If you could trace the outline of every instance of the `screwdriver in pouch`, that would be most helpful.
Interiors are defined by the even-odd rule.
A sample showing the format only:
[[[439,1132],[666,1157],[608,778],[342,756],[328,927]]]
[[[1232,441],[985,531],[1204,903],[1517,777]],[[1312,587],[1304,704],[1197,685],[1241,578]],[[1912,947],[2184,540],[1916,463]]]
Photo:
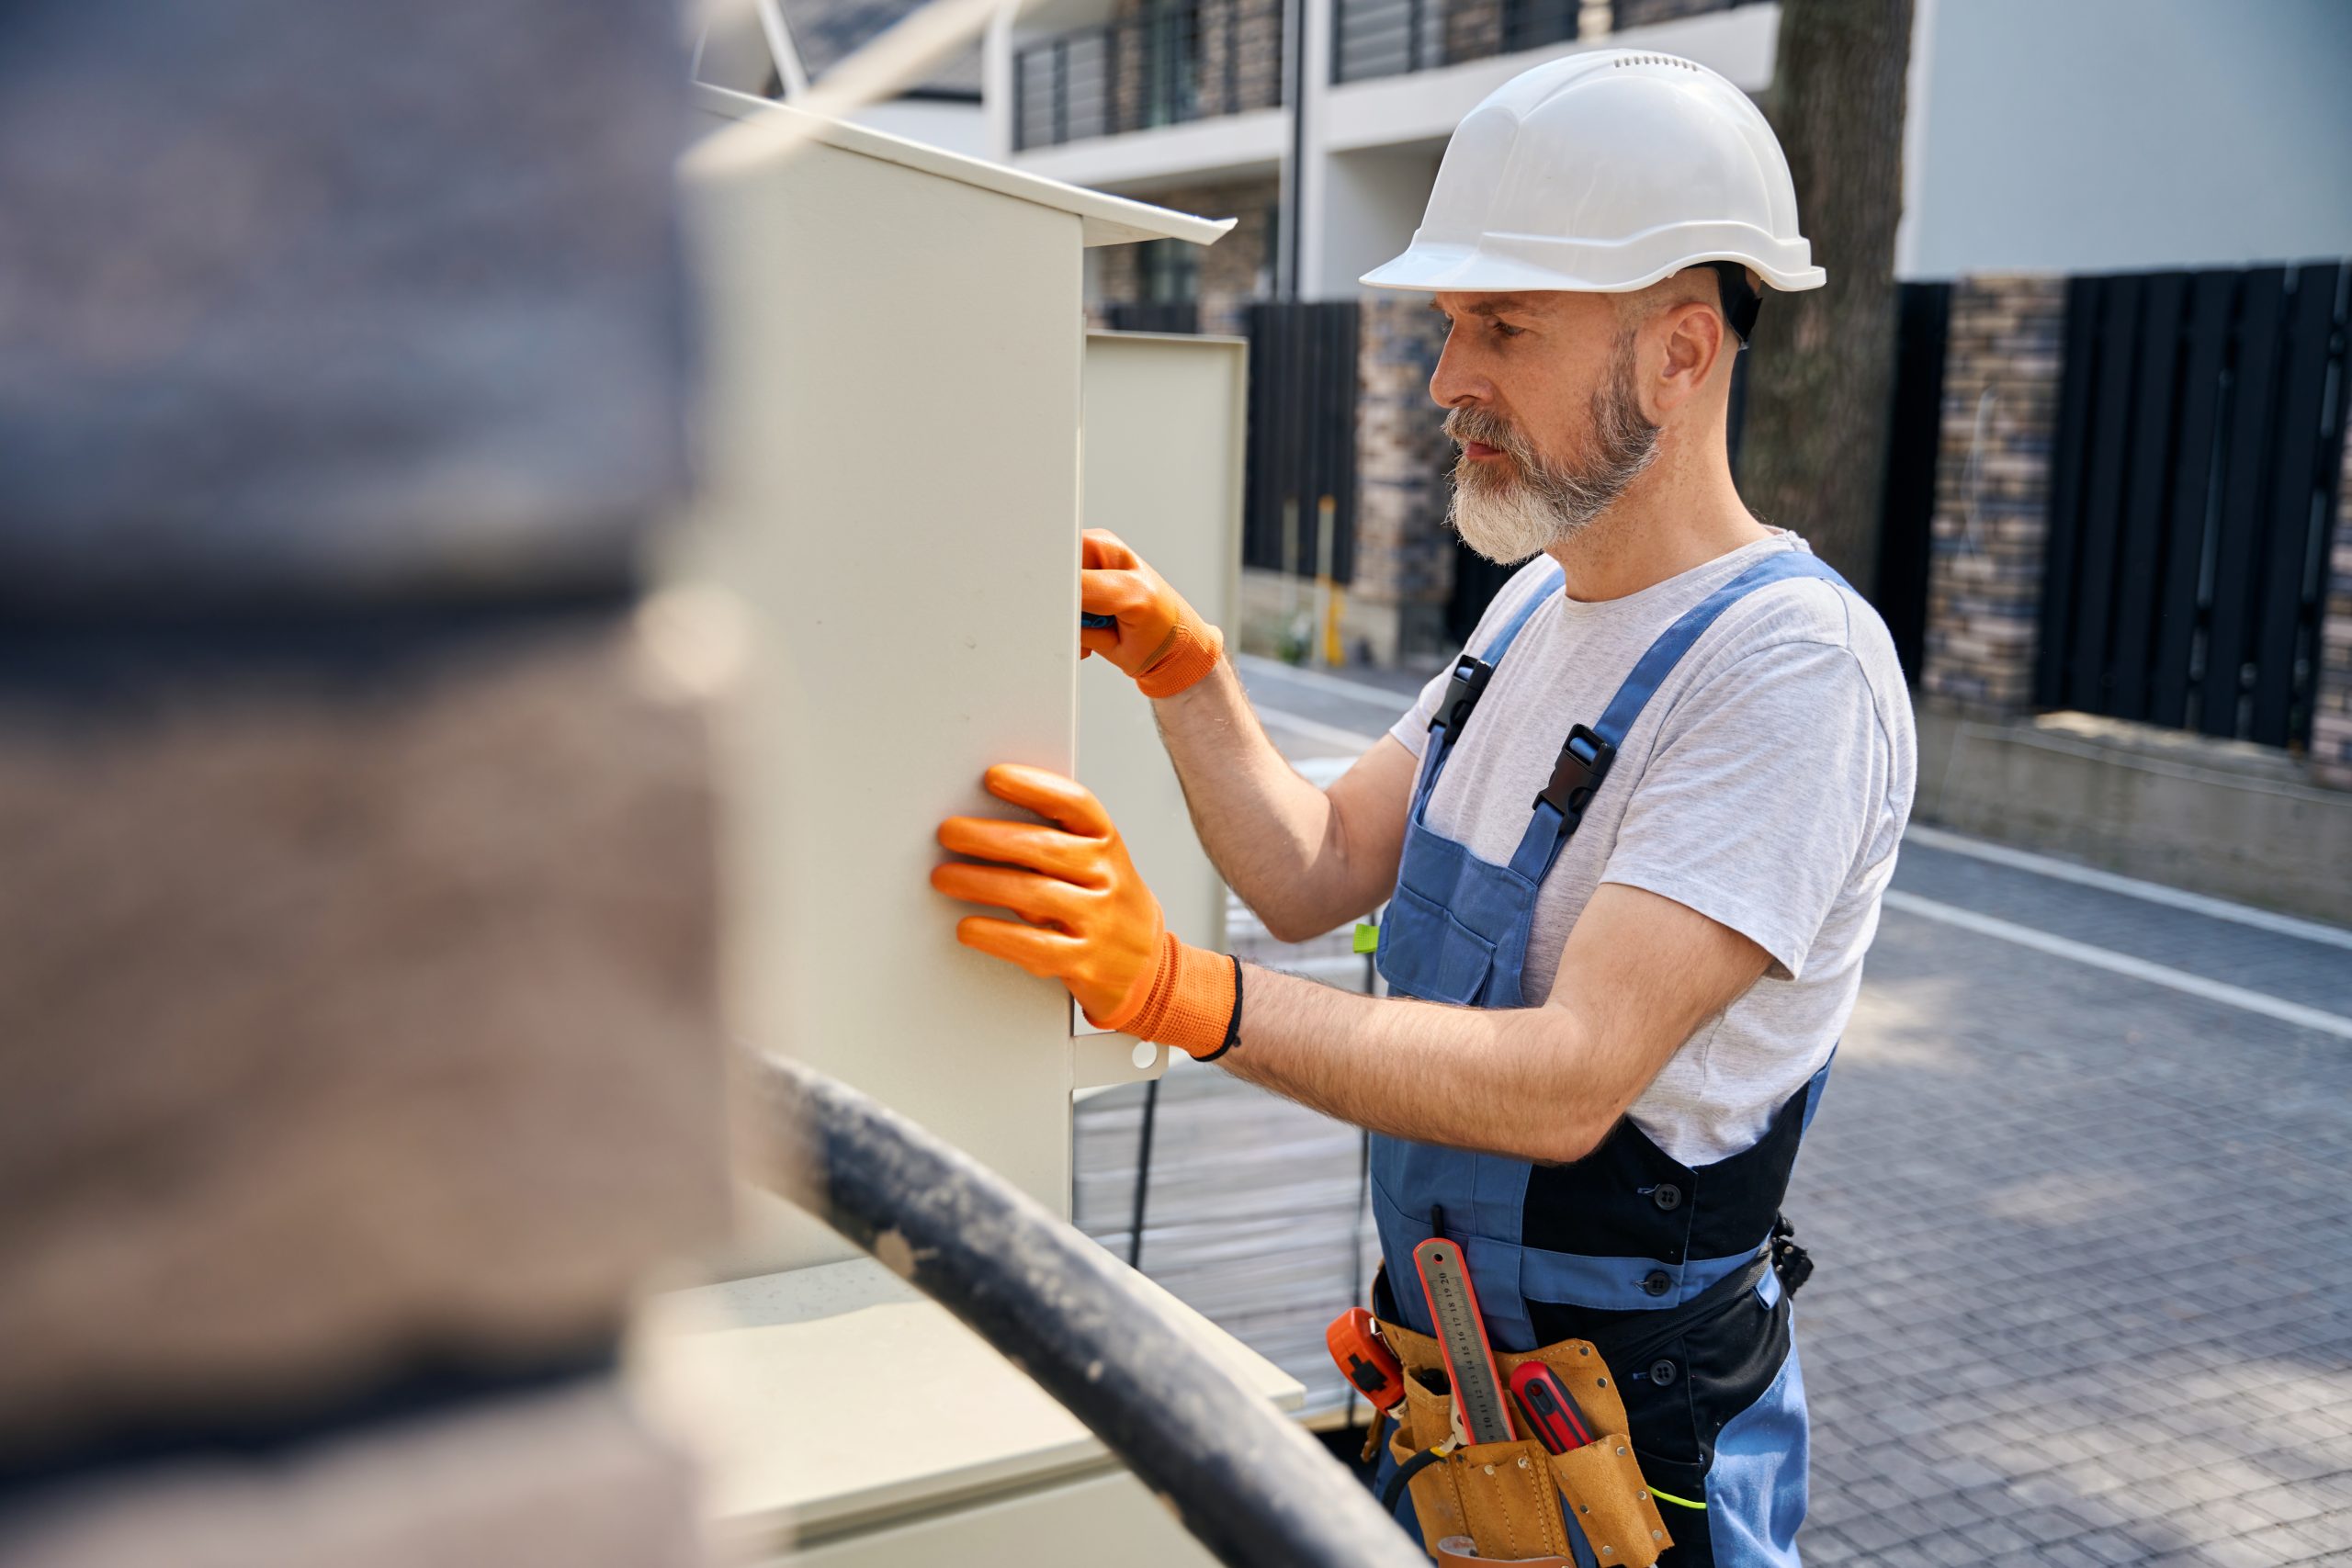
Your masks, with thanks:
[[[1592,1434],[1585,1416],[1554,1372],[1541,1362],[1532,1361],[1521,1364],[1510,1376],[1510,1384],[1536,1435],[1551,1453],[1563,1453],[1592,1441]]]

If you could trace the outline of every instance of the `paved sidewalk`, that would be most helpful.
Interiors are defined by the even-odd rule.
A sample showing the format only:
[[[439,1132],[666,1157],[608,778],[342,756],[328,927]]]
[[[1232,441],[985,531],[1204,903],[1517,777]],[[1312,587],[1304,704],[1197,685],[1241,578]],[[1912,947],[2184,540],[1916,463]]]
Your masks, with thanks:
[[[1950,923],[1951,910],[2100,949],[2212,987],[2239,987],[2352,1023],[2352,949],[1913,842],[1900,863],[1895,887],[1926,903],[1888,910],[1788,1208],[1819,1268],[1799,1301],[1799,1341],[1815,1415],[1814,1496],[1801,1546],[1812,1564],[2345,1564],[2352,1568],[2352,1039]],[[1244,671],[1279,742],[1297,760],[1352,755],[1352,735],[1377,735],[1408,698],[1292,678],[1261,667]],[[1183,1179],[1194,1205],[1254,1201],[1196,1166]],[[1226,1098],[1229,1114],[1260,1091],[1206,1072],[1182,1092]],[[1312,1140],[1324,1164],[1346,1163],[1345,1136]],[[1283,951],[1259,935],[1250,944],[1279,965]],[[1148,1222],[1147,1269],[1161,1239]],[[1317,1325],[1339,1303],[1312,1304]]]
[[[1789,1206],[1821,1269],[1800,1300],[1800,1338],[1816,1422],[1814,1505],[1803,1543],[1812,1562],[1957,1563],[2008,1558],[2061,1564],[2352,1562],[2352,1043],[1905,913],[1888,911]],[[1914,847],[1898,865],[1897,886],[2105,947],[2239,955],[2238,973],[2314,1000],[2342,993],[2352,952],[2139,902],[2086,909],[2082,888]]]

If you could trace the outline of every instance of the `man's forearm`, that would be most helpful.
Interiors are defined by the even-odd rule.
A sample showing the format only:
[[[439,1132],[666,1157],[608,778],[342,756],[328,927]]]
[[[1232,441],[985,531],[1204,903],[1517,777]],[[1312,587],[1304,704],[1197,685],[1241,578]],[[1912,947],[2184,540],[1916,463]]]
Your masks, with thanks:
[[[1329,900],[1318,895],[1343,874],[1344,846],[1337,841],[1333,807],[1324,793],[1300,776],[1280,754],[1258,720],[1229,661],[1222,660],[1209,675],[1180,694],[1153,702],[1160,733],[1183,790],[1197,836],[1222,877],[1278,936],[1312,935],[1348,917],[1345,911],[1324,918]]]
[[[1592,1087],[1616,1078],[1588,1057],[1594,1048],[1571,1012],[1558,1005],[1504,1010],[1460,1008],[1342,991],[1293,976],[1245,965],[1238,1043],[1217,1061],[1233,1073],[1344,1122],[1410,1140],[1546,1162],[1566,1162],[1589,1151],[1623,1111]]]

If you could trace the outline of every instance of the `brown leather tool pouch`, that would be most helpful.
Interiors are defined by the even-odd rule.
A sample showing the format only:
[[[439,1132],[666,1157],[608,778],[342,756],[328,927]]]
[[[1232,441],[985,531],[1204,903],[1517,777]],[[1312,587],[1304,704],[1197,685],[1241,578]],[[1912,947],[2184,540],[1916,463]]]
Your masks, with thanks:
[[[1562,1454],[1546,1455],[1554,1482],[1600,1563],[1648,1568],[1671,1543],[1662,1517],[1642,1475],[1628,1436],[1622,1431],[1599,1437],[1592,1442]]]
[[[1514,1568],[1574,1568],[1575,1559],[1566,1556],[1500,1560],[1483,1557],[1476,1552],[1474,1542],[1468,1537],[1455,1536],[1441,1540],[1432,1550],[1436,1562],[1443,1568],[1463,1564],[1466,1568],[1481,1568],[1489,1563],[1508,1562]]]
[[[1502,1379],[1528,1360],[1542,1360],[1561,1379],[1598,1434],[1590,1444],[1554,1456],[1534,1438],[1460,1448],[1419,1471],[1408,1483],[1427,1548],[1435,1560],[1548,1563],[1573,1559],[1566,1521],[1572,1515],[1601,1563],[1613,1568],[1649,1568],[1672,1541],[1645,1483],[1628,1438],[1625,1408],[1605,1363],[1589,1341],[1566,1340],[1526,1353],[1496,1353]],[[1452,1430],[1450,1391],[1437,1341],[1384,1320],[1382,1335],[1406,1369],[1406,1398],[1389,1451],[1398,1464],[1445,1441]],[[1443,1550],[1450,1538],[1465,1538],[1476,1555],[1465,1558],[1458,1540]]]

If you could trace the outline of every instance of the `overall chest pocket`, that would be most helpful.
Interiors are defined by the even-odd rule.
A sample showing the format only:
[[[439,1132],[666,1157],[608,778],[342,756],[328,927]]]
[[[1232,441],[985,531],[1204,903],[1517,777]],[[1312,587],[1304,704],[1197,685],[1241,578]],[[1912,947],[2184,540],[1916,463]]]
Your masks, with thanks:
[[[1497,945],[1424,897],[1400,884],[1393,897],[1380,930],[1375,963],[1394,990],[1422,999],[1461,1005],[1479,1004],[1495,964]]]

